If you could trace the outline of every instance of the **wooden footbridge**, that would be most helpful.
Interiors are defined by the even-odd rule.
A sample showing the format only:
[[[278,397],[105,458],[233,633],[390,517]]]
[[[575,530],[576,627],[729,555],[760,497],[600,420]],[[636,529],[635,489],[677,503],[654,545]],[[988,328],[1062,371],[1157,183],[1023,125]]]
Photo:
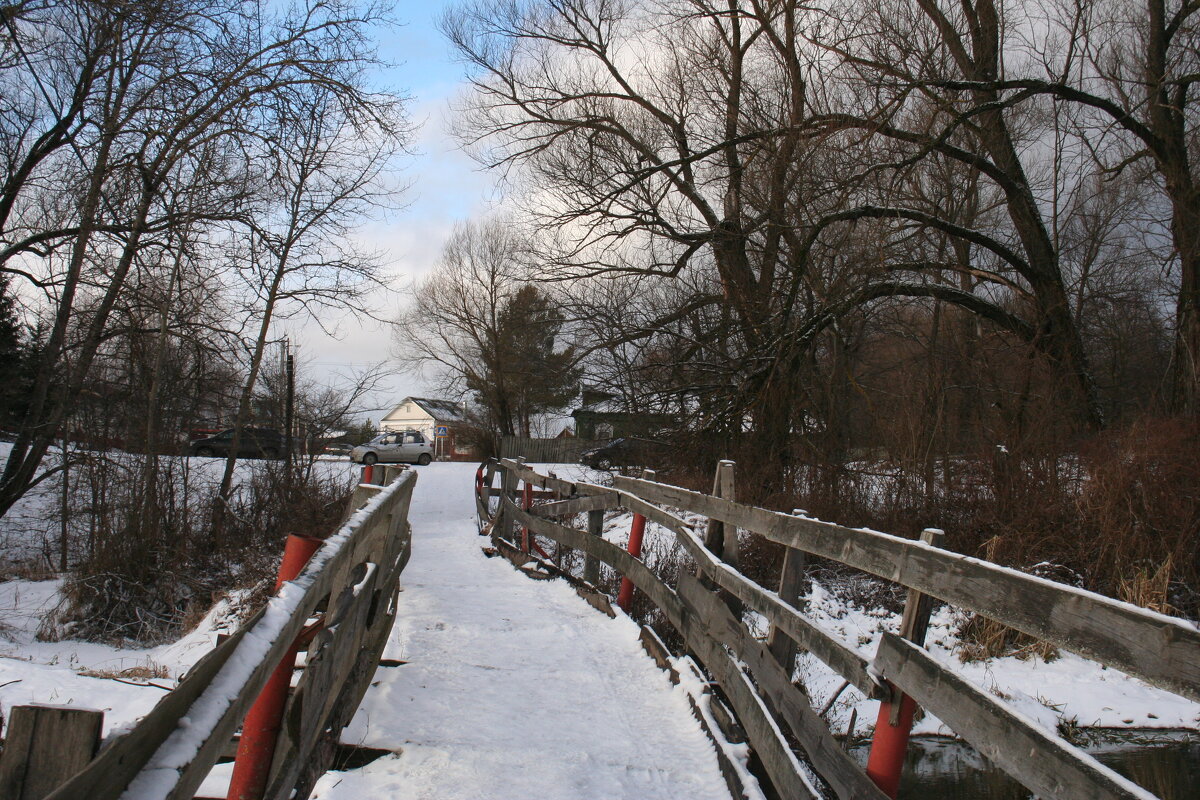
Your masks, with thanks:
[[[712,740],[730,797],[825,798],[894,797],[914,709],[922,706],[1038,796],[1065,798],[1149,798],[1154,796],[943,666],[921,646],[932,600],[971,611],[1187,698],[1200,701],[1200,632],[1190,623],[942,549],[936,530],[911,540],[754,507],[735,501],[734,464],[722,461],[710,495],[643,478],[615,477],[612,487],[561,479],[508,459],[481,465],[473,492],[480,525],[490,537],[489,555],[503,555],[531,578],[564,580],[595,607],[614,617],[613,597],[602,591],[602,564],[621,577],[618,607],[639,591],[661,612],[673,635],[662,637],[643,627],[642,645],[674,680],[690,687],[694,714]],[[97,747],[99,728],[87,713],[47,707],[14,710],[0,767],[0,796],[17,800],[192,798],[213,765],[227,755],[246,714],[271,692],[272,673],[286,673],[267,756],[258,755],[257,782],[246,798],[306,798],[332,763],[340,735],[374,681],[389,631],[406,613],[399,582],[414,544],[408,518],[416,472],[376,467],[381,484],[357,487],[344,524],[252,621],[213,650],[133,729]],[[798,601],[806,557],[828,558],[908,588],[901,634],[887,634],[869,657],[806,617]],[[818,658],[865,694],[883,701],[868,766],[862,769],[790,678],[798,648]],[[753,532],[788,548],[778,589],[762,587],[738,570],[739,532]],[[641,536],[648,521],[667,531],[685,559],[677,574],[658,575],[639,558]],[[604,515],[621,511],[633,513],[628,549],[603,539]],[[756,611],[772,624],[764,642],[744,626],[742,610]],[[290,654],[307,652],[299,679],[289,693]],[[575,687],[561,685],[564,706]]]

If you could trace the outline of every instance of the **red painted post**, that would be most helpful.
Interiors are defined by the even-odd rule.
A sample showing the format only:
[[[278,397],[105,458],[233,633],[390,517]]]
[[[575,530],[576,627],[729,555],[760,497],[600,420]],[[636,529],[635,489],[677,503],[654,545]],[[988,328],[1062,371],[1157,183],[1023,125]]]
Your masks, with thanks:
[[[264,794],[294,668],[298,648],[294,643],[274,671],[244,720],[233,772],[226,800],[260,800]],[[276,593],[284,582],[295,578],[323,542],[319,538],[289,535],[275,588]]]
[[[365,484],[373,484],[374,465],[365,465],[362,469],[362,474],[360,483]]]
[[[897,796],[917,702],[890,684],[890,700],[881,704],[867,765],[867,774],[885,794],[892,798]],[[930,598],[910,587],[907,597],[900,627],[900,635],[919,646],[924,644],[932,606]],[[921,533],[921,541],[928,545],[939,547],[944,538],[944,532],[939,529],[928,528]]]
[[[532,484],[526,481],[523,489],[522,506],[523,510],[528,511],[532,508],[532,503],[533,495]],[[528,554],[530,551],[530,534],[528,526],[522,526],[522,533],[523,551]]]
[[[643,515],[634,513],[628,545],[628,552],[636,558],[640,556],[642,548],[646,519]],[[626,613],[630,612],[632,602],[633,584],[628,577],[623,577],[618,597],[618,604]]]
[[[482,463],[478,468],[476,474],[476,491],[477,497],[482,497],[484,465]]]
[[[891,721],[893,704],[888,702],[881,703],[868,759],[867,774],[888,797],[896,798],[905,761],[916,705],[913,699],[896,691],[900,696],[899,714],[895,726]]]

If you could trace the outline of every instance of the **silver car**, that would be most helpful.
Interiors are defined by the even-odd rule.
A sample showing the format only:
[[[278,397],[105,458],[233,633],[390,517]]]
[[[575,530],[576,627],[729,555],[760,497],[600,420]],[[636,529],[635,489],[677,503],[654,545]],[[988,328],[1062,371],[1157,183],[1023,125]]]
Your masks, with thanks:
[[[403,432],[384,432],[365,444],[355,447],[350,453],[351,461],[364,464],[407,462],[427,466],[432,460],[433,449],[421,433],[413,431]]]

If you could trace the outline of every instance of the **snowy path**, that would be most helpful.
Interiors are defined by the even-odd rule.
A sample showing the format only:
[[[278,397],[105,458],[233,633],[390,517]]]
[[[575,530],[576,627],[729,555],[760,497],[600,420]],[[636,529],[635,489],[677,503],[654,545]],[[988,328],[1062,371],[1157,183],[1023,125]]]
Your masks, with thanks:
[[[399,752],[355,771],[327,773],[312,796],[324,800],[396,798],[551,800],[558,798],[729,799],[712,747],[691,714],[685,697],[640,649],[635,624],[623,617],[611,620],[590,607],[562,582],[536,582],[516,573],[505,559],[484,557],[472,518],[473,464],[436,464],[420,469],[411,515],[415,553],[402,578],[399,618],[383,658],[410,662],[380,669],[343,741]]]

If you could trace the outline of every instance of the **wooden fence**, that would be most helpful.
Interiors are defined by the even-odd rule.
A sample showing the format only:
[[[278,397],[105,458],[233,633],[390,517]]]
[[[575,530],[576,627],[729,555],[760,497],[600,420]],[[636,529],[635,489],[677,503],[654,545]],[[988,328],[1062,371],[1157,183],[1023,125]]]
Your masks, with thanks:
[[[581,453],[604,444],[609,440],[597,441],[575,438],[531,438],[512,436],[504,436],[501,441],[501,457],[511,459],[521,458],[528,462],[539,463],[578,463]]]
[[[350,720],[375,673],[396,612],[399,577],[409,559],[412,546],[407,514],[417,472],[388,466],[383,485],[358,485],[339,530],[324,542],[296,579],[287,583],[248,623],[197,662],[175,689],[166,695],[134,728],[108,744],[86,766],[49,795],[52,800],[115,800],[122,795],[143,800],[157,798],[190,799],[217,760],[228,752],[236,730],[283,655],[302,632],[316,631],[308,646],[304,671],[286,706],[265,796],[272,800],[307,797],[314,783],[331,765],[340,732]],[[0,765],[0,797],[18,798],[35,795],[21,787],[22,775],[44,780],[45,769],[27,762],[46,749],[45,743],[19,754],[6,749]]]
[[[936,547],[937,532],[929,531],[922,542],[740,504],[733,499],[732,462],[722,462],[712,496],[645,479],[615,477],[613,489],[539,474],[516,460],[487,463],[478,482],[477,511],[490,528],[495,547],[521,566],[535,562],[540,572],[560,574],[594,594],[601,561],[632,582],[663,614],[721,689],[779,798],[882,798],[887,796],[841,746],[806,697],[789,679],[796,645],[811,653],[867,695],[902,706],[900,693],[913,699],[1033,793],[1054,798],[1154,798],[1149,793],[942,665],[922,646],[931,598],[971,611],[1191,699],[1200,701],[1200,633],[1194,624]],[[812,621],[796,605],[805,553],[831,559],[910,588],[901,635],[886,633],[872,658]],[[600,538],[603,512],[612,508],[638,513],[668,530],[696,567],[694,576],[681,571],[674,587],[624,550]],[[737,570],[737,529],[751,531],[788,548],[779,592],[768,590]],[[585,554],[583,577],[567,574],[548,559],[536,558],[539,536]],[[744,607],[761,613],[773,627],[769,643],[760,642],[742,623],[737,610]],[[708,518],[701,533],[668,508]],[[577,529],[570,520],[587,511],[588,530]]]

